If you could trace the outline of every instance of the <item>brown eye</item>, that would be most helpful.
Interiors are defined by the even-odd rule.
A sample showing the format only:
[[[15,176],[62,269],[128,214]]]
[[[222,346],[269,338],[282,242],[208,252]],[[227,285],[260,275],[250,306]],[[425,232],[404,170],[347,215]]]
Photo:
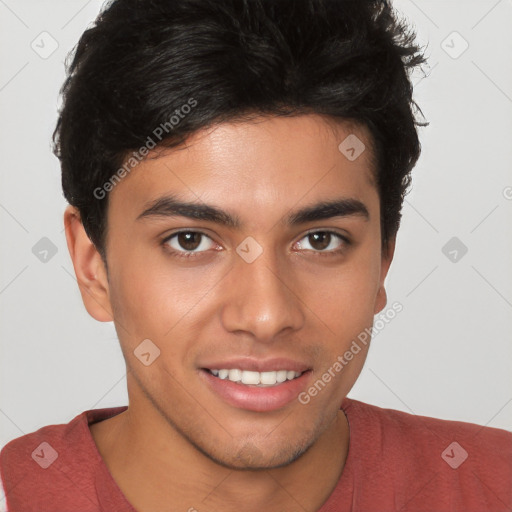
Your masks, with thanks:
[[[211,238],[204,234],[204,233],[192,231],[180,231],[182,232],[175,233],[162,242],[167,245],[170,249],[176,253],[180,253],[184,254],[191,253],[200,253],[212,248],[214,244]]]
[[[344,246],[350,243],[347,239],[338,233],[327,231],[316,231],[308,234],[298,242],[300,248],[316,252],[335,253],[343,249]]]
[[[322,250],[326,249],[329,245],[331,240],[331,234],[327,232],[319,232],[308,235],[309,241],[312,247],[317,250]]]
[[[201,234],[194,232],[183,232],[178,234],[177,239],[178,243],[180,247],[189,251],[192,251],[198,248],[201,241]]]

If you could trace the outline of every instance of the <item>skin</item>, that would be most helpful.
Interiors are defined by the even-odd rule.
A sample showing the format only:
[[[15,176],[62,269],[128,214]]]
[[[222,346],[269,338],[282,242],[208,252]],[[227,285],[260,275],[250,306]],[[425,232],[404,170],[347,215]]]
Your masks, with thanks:
[[[86,309],[98,321],[114,321],[126,362],[129,403],[128,411],[90,427],[94,441],[119,487],[137,510],[190,510],[256,511],[317,510],[327,499],[342,474],[349,443],[349,426],[340,404],[358,378],[366,357],[366,346],[306,405],[295,400],[278,410],[263,412],[246,411],[226,403],[199,378],[201,363],[212,357],[248,356],[256,358],[285,357],[309,363],[308,387],[318,380],[386,305],[384,281],[393,257],[394,240],[384,252],[381,247],[379,196],[374,184],[371,139],[366,129],[311,114],[294,117],[261,117],[248,121],[220,124],[192,135],[186,145],[142,162],[110,192],[108,213],[107,272],[99,254],[85,233],[77,210],[70,206],[65,211],[66,238]],[[211,204],[239,217],[242,226],[236,229],[208,221],[178,217],[137,217],[155,198],[171,193],[186,201]],[[289,213],[303,207],[341,197],[360,200],[367,207],[369,218],[359,215],[334,217],[291,227],[283,222]],[[183,228],[206,233],[192,258],[174,257],[168,249],[187,251],[177,240],[162,242],[166,237]],[[351,133],[366,143],[366,150],[354,161],[349,161],[337,147]],[[146,338],[160,348],[160,357],[147,367],[132,352]],[[235,250],[250,235],[264,251],[253,263],[246,263]],[[307,235],[311,232],[335,232],[350,239],[350,245],[333,235],[326,248]]]

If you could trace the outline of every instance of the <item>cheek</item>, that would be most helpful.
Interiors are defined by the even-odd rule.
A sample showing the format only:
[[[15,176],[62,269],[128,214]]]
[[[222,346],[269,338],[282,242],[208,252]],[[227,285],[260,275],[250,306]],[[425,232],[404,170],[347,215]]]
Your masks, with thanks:
[[[319,337],[317,332],[317,339],[322,338],[323,349],[319,356],[318,365],[314,377],[312,393],[323,396],[317,400],[317,407],[324,407],[320,405],[332,401],[332,407],[336,408],[338,403],[350,390],[357,379],[365,362],[371,340],[370,335],[374,317],[373,313],[380,273],[379,266],[372,259],[341,268],[324,281],[321,293],[315,285],[316,292],[311,294],[312,300],[310,307],[321,321],[314,321],[325,335]],[[320,380],[329,382],[325,386],[326,392],[319,392],[324,389],[324,384],[316,382]]]
[[[304,277],[308,287],[305,295],[308,299],[307,303],[313,311],[325,322],[333,333],[342,334],[345,339],[347,334],[355,335],[373,322],[374,307],[378,289],[379,289],[380,265],[379,258],[368,253],[359,256],[349,263],[335,267],[330,271],[325,271],[318,275]]]
[[[220,279],[211,268],[176,268],[176,264],[166,259],[165,255],[160,254],[148,261],[148,255],[139,254],[135,251],[122,259],[122,265],[113,264],[110,280],[110,297],[116,320],[126,331],[123,337],[125,342],[127,336],[133,340],[129,344],[148,338],[167,345],[177,337],[190,322],[197,326],[199,322],[198,316],[208,301],[208,295]],[[117,255],[123,255],[119,245]]]

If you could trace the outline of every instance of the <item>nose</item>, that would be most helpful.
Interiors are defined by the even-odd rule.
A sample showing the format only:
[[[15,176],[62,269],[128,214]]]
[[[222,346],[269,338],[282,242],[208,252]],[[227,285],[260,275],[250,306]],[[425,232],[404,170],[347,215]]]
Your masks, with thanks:
[[[299,290],[294,289],[291,272],[284,261],[278,262],[276,257],[268,257],[265,253],[249,264],[235,254],[233,267],[228,275],[228,281],[225,285],[227,292],[224,296],[224,301],[221,313],[221,321],[226,330],[233,333],[240,332],[250,333],[255,340],[267,343],[271,342],[281,333],[287,330],[291,332],[302,328],[305,318],[303,303],[299,297]]]

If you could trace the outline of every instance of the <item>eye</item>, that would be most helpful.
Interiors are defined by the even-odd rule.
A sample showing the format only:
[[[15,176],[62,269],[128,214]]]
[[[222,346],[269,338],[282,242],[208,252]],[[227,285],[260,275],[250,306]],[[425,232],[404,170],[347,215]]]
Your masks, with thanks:
[[[345,237],[335,232],[329,231],[316,231],[309,233],[298,242],[300,249],[311,250],[324,253],[337,253],[343,250],[345,246],[350,244],[349,240]]]
[[[164,246],[170,248],[171,252],[175,253],[179,256],[187,256],[191,254],[204,252],[214,247],[215,245],[212,239],[203,233],[194,231],[180,231],[169,236],[162,242]]]

